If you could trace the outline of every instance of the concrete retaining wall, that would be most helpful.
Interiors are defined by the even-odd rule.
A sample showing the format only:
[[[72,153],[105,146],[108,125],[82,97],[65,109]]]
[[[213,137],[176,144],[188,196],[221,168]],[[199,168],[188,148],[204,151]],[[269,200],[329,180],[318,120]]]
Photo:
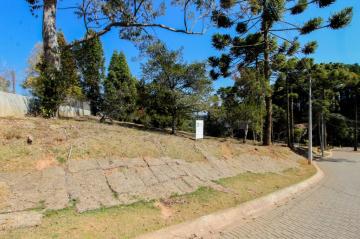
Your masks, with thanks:
[[[0,91],[0,117],[22,117],[26,115],[29,111],[30,97],[25,96],[11,93],[4,92]],[[90,107],[88,102],[71,101],[67,103],[60,106],[59,111],[59,116],[63,117],[67,117],[84,116],[90,115]]]

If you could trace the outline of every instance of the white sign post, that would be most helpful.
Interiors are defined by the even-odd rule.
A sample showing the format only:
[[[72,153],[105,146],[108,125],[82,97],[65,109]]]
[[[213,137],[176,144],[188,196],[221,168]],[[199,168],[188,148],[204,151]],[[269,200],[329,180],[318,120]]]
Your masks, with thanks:
[[[204,121],[202,120],[196,120],[196,139],[203,139],[204,123]]]

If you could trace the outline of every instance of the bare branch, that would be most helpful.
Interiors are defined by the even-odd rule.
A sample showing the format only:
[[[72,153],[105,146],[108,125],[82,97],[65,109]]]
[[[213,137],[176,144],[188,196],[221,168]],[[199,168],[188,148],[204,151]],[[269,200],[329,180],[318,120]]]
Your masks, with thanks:
[[[91,34],[84,38],[79,40],[75,40],[75,41],[68,45],[68,47],[72,47],[77,44],[82,43],[89,40],[94,38],[99,37],[109,32],[112,28],[117,27],[129,28],[132,27],[138,27],[142,28],[155,27],[163,29],[174,32],[187,34],[194,35],[201,35],[205,32],[198,32],[188,31],[185,29],[179,29],[168,26],[163,24],[151,23],[139,23],[119,22],[113,22],[104,27],[101,31]]]
[[[270,32],[269,31],[270,34],[281,39],[290,43],[293,44],[294,42],[283,37],[274,33]]]
[[[134,5],[135,8],[134,13],[134,18],[136,16],[139,10],[144,2],[144,0],[141,1],[137,7],[136,6],[136,0],[134,2],[135,7]]]
[[[191,0],[186,0],[184,6],[184,24],[186,32],[188,30],[187,21],[187,7],[190,1]]]

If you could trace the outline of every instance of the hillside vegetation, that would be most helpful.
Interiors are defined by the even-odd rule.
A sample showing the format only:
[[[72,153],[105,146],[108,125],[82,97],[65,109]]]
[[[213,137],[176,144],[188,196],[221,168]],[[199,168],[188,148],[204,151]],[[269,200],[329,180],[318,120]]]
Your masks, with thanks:
[[[53,165],[60,165],[71,159],[81,160],[94,159],[122,159],[144,157],[150,158],[165,157],[176,159],[182,159],[190,162],[206,160],[206,157],[226,158],[248,155],[255,156],[268,156],[272,158],[287,158],[292,154],[287,148],[279,146],[265,147],[243,144],[233,139],[210,138],[197,141],[188,136],[175,136],[167,133],[127,127],[116,125],[101,124],[93,120],[80,121],[72,120],[60,120],[36,118],[31,117],[22,119],[6,118],[0,119],[0,171],[40,170]],[[32,144],[27,143],[28,137],[32,138]]]

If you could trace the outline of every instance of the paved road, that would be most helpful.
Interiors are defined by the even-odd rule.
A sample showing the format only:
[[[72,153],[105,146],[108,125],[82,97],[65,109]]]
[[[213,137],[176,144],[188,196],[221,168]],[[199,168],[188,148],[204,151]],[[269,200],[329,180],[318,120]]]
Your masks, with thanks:
[[[342,150],[344,151],[334,151],[332,158],[326,159],[318,163],[325,173],[325,179],[317,186],[284,205],[260,217],[253,219],[248,219],[240,225],[233,225],[228,228],[215,237],[224,239],[237,238],[266,239],[279,238],[304,239],[309,238],[344,239],[351,238],[360,239],[360,153]]]

